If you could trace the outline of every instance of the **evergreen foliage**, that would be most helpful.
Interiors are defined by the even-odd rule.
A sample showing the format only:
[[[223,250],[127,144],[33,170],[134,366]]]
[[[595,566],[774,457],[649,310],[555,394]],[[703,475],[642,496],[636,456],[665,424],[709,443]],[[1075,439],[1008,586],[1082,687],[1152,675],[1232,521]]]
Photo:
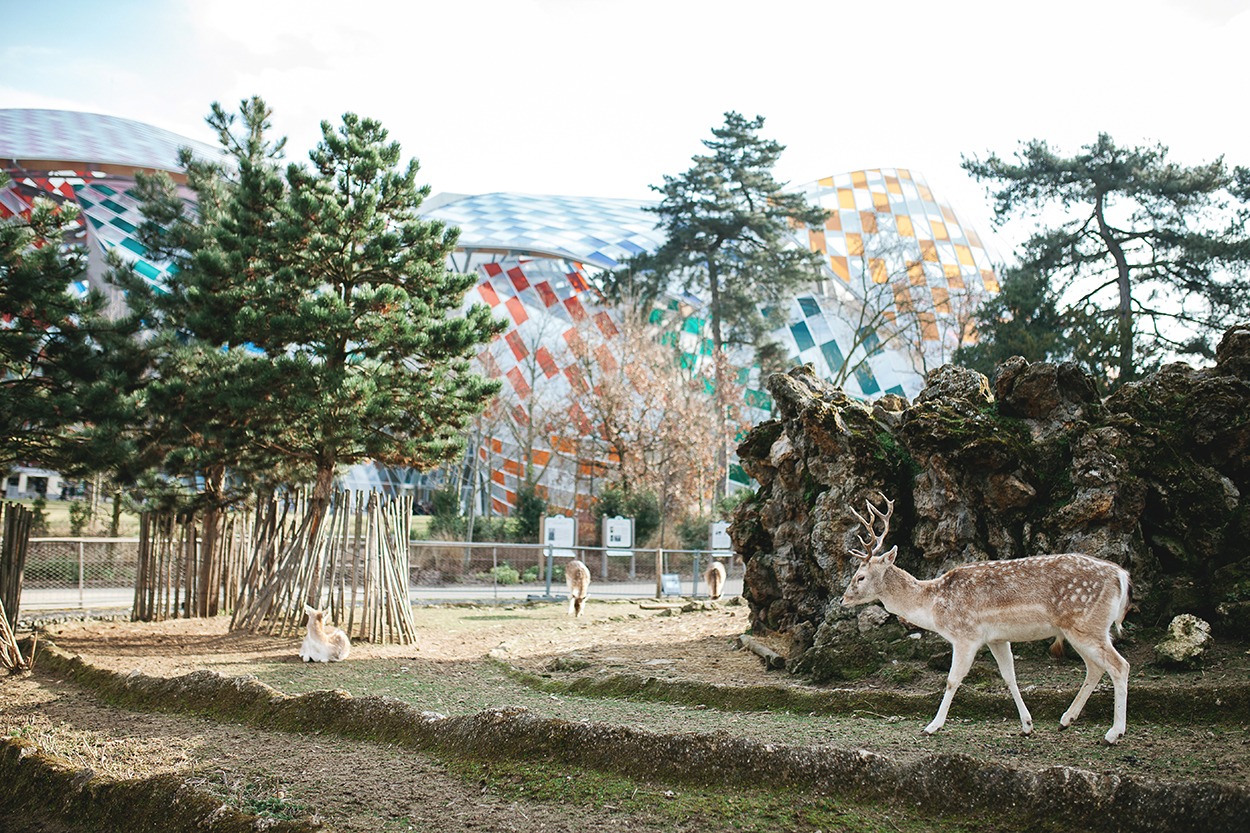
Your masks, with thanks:
[[[460,306],[475,277],[447,272],[444,261],[455,245],[457,231],[419,217],[416,211],[430,189],[416,185],[417,161],[400,166],[400,149],[378,122],[347,113],[338,127],[322,122],[322,141],[310,155],[310,165],[281,165],[283,142],[268,139],[271,111],[259,97],[243,101],[238,119],[215,104],[208,119],[227,154],[224,164],[182,158],[199,210],[194,216],[168,177],[145,178],[145,244],[173,259],[178,269],[163,292],[151,289],[133,276],[121,278],[137,308],[157,330],[152,342],[159,380],[146,390],[151,435],[162,452],[162,464],[174,473],[210,475],[219,482],[227,466],[238,476],[261,481],[315,479],[314,499],[327,498],[336,468],[367,460],[424,468],[452,458],[463,449],[463,428],[499,387],[469,370],[476,347],[501,329],[486,307],[477,304],[461,314]]]
[[[793,223],[816,225],[824,223],[825,212],[799,195],[785,193],[771,172],[785,146],[757,135],[765,123],[760,115],[751,120],[733,111],[726,113],[723,126],[712,129],[713,139],[702,141],[710,153],[694,156],[692,168],[678,176],[665,175],[663,186],[650,186],[662,196],[660,204],[652,208],[667,239],[656,252],[637,256],[611,278],[610,289],[617,296],[652,300],[671,290],[696,291],[708,298],[713,346],[719,351],[729,344],[757,345],[769,328],[760,308],[780,308],[794,290],[818,278],[819,256],[792,243]]]
[[[70,286],[85,275],[86,253],[79,247],[66,244],[66,236],[79,214],[76,205],[37,198],[29,214],[0,221],[0,344],[0,472],[21,461],[41,465],[73,475],[108,469],[119,457],[119,446],[92,442],[91,428],[118,421],[125,393],[130,389],[134,356],[125,322],[109,317],[105,298],[93,288],[80,298]]]
[[[1075,360],[1087,369],[1097,367],[1100,357],[1108,355],[1114,344],[1114,335],[1103,328],[1096,310],[1087,306],[1062,309],[1058,291],[1045,275],[1020,267],[1003,269],[1000,291],[983,302],[975,314],[976,326],[983,336],[980,340],[961,346],[954,354],[953,361],[992,377],[997,366],[1012,356],[1021,356],[1031,362]]]
[[[1070,158],[1060,155],[1041,139],[1022,143],[1010,162],[992,153],[984,160],[964,157],[962,165],[976,179],[989,182],[998,224],[1017,214],[1038,220],[1040,228],[1021,246],[1019,279],[1050,282],[1061,319],[1079,319],[1063,341],[1099,377],[1119,385],[1133,380],[1173,353],[1213,356],[1212,338],[1250,312],[1250,240],[1246,228],[1249,173],[1241,169],[1229,170],[1222,159],[1188,168],[1169,161],[1167,147],[1120,147],[1105,133],[1095,141]],[[991,341],[1016,339],[1022,329],[1002,318],[983,320],[983,336]],[[1039,306],[1028,313],[1047,318],[1045,294],[1034,294]]]

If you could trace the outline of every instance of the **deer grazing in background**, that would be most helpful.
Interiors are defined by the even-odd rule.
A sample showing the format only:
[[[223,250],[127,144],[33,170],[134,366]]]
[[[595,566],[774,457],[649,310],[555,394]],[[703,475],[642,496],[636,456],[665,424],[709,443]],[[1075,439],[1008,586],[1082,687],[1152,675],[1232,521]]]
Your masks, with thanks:
[[[709,598],[714,601],[719,600],[722,594],[722,590],[726,579],[726,572],[724,566],[719,562],[713,561],[704,574],[709,590]]]
[[[346,659],[350,652],[350,642],[346,633],[338,628],[325,628],[324,615],[322,611],[305,604],[305,610],[308,615],[307,632],[300,649],[300,656],[303,661],[331,662]]]
[[[1129,604],[1129,574],[1119,566],[1080,553],[1045,555],[961,565],[934,579],[922,582],[894,564],[898,546],[882,553],[894,502],[882,497],[888,508],[884,512],[866,500],[871,521],[852,509],[852,514],[866,529],[871,541],[859,535],[864,550],[850,550],[862,563],[848,585],[841,603],[850,607],[879,600],[887,611],[941,636],[952,644],[953,654],[945,692],[936,715],[923,731],[929,735],[943,727],[952,699],[981,647],[988,645],[1018,709],[1023,734],[1030,735],[1034,724],[1017,685],[1010,642],[1053,638],[1066,639],[1086,663],[1086,678],[1070,707],[1059,720],[1063,730],[1076,720],[1105,670],[1114,686],[1114,719],[1104,741],[1112,745],[1125,734],[1129,663],[1114,649],[1109,632],[1113,626],[1119,631]],[[879,533],[874,530],[877,520],[883,524]]]
[[[570,596],[570,602],[569,615],[580,617],[587,597],[591,579],[590,571],[584,563],[575,559],[566,566],[565,573]]]

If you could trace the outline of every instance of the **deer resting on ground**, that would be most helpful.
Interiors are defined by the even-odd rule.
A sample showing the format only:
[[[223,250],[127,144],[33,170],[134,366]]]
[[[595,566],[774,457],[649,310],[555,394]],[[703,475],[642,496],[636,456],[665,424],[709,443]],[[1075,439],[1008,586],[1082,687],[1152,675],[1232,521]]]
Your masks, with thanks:
[[[350,642],[346,633],[338,628],[325,628],[323,611],[305,604],[305,610],[308,615],[307,634],[301,646],[300,656],[303,661],[331,662],[346,659],[350,652]]]
[[[581,561],[574,559],[565,568],[566,580],[570,596],[570,603],[569,614],[579,618],[582,614],[591,579],[590,572],[587,566]]]
[[[847,588],[841,603],[850,607],[879,600],[886,610],[942,637],[952,644],[953,654],[945,692],[936,715],[923,731],[931,735],[943,726],[953,698],[981,646],[988,645],[1018,710],[1023,734],[1030,735],[1034,724],[1017,685],[1010,642],[1053,638],[1066,639],[1086,663],[1086,677],[1072,704],[1060,719],[1060,729],[1067,729],[1078,717],[1105,670],[1114,687],[1114,718],[1104,740],[1112,745],[1125,734],[1129,663],[1113,648],[1110,633],[1113,626],[1119,632],[1129,604],[1129,573],[1111,562],[1076,553],[1045,555],[961,565],[934,579],[920,581],[895,564],[897,545],[882,554],[894,503],[882,496],[888,508],[884,512],[866,500],[871,521],[851,508],[852,515],[866,528],[869,538],[858,535],[864,550],[849,551],[862,562]],[[874,529],[879,520],[883,526],[879,533]]]

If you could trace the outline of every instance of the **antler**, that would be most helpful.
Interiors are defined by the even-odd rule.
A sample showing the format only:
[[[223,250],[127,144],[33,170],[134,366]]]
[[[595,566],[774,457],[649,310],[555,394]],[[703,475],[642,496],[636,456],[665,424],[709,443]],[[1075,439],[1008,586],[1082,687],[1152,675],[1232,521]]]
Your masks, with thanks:
[[[889,530],[889,522],[895,503],[879,492],[878,496],[887,504],[887,510],[883,512],[866,499],[866,505],[872,518],[871,522],[852,507],[850,510],[852,514],[865,528],[872,539],[871,544],[863,535],[856,533],[861,545],[869,551],[851,549],[849,553],[864,561],[878,554],[882,548]],[[877,520],[883,521],[883,528],[879,534],[873,530]]]

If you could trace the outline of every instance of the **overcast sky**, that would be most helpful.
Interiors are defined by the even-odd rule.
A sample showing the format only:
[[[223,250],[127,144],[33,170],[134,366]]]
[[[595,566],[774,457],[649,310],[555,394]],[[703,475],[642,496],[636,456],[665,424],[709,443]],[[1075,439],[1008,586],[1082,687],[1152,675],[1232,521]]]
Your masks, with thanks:
[[[794,185],[858,168],[905,167],[921,173],[966,222],[992,237],[988,199],[960,168],[960,155],[1010,154],[1021,140],[1041,138],[1069,154],[1108,131],[1119,144],[1164,143],[1178,163],[1193,165],[1223,155],[1230,164],[1250,165],[1250,0],[1051,0],[1047,2],[890,2],[690,0],[440,0],[436,2],[220,0],[0,0],[6,35],[0,47],[0,107],[43,107],[89,111],[136,119],[207,141],[214,141],[203,120],[213,100],[235,109],[240,99],[258,93],[274,107],[277,132],[289,136],[289,156],[303,160],[319,136],[319,122],[351,111],[381,120],[435,192],[482,193],[493,191],[648,198],[664,174],[681,174],[728,109],[767,118],[763,134],[788,146],[775,173]],[[1025,230],[1008,228],[995,247],[1004,251]]]

